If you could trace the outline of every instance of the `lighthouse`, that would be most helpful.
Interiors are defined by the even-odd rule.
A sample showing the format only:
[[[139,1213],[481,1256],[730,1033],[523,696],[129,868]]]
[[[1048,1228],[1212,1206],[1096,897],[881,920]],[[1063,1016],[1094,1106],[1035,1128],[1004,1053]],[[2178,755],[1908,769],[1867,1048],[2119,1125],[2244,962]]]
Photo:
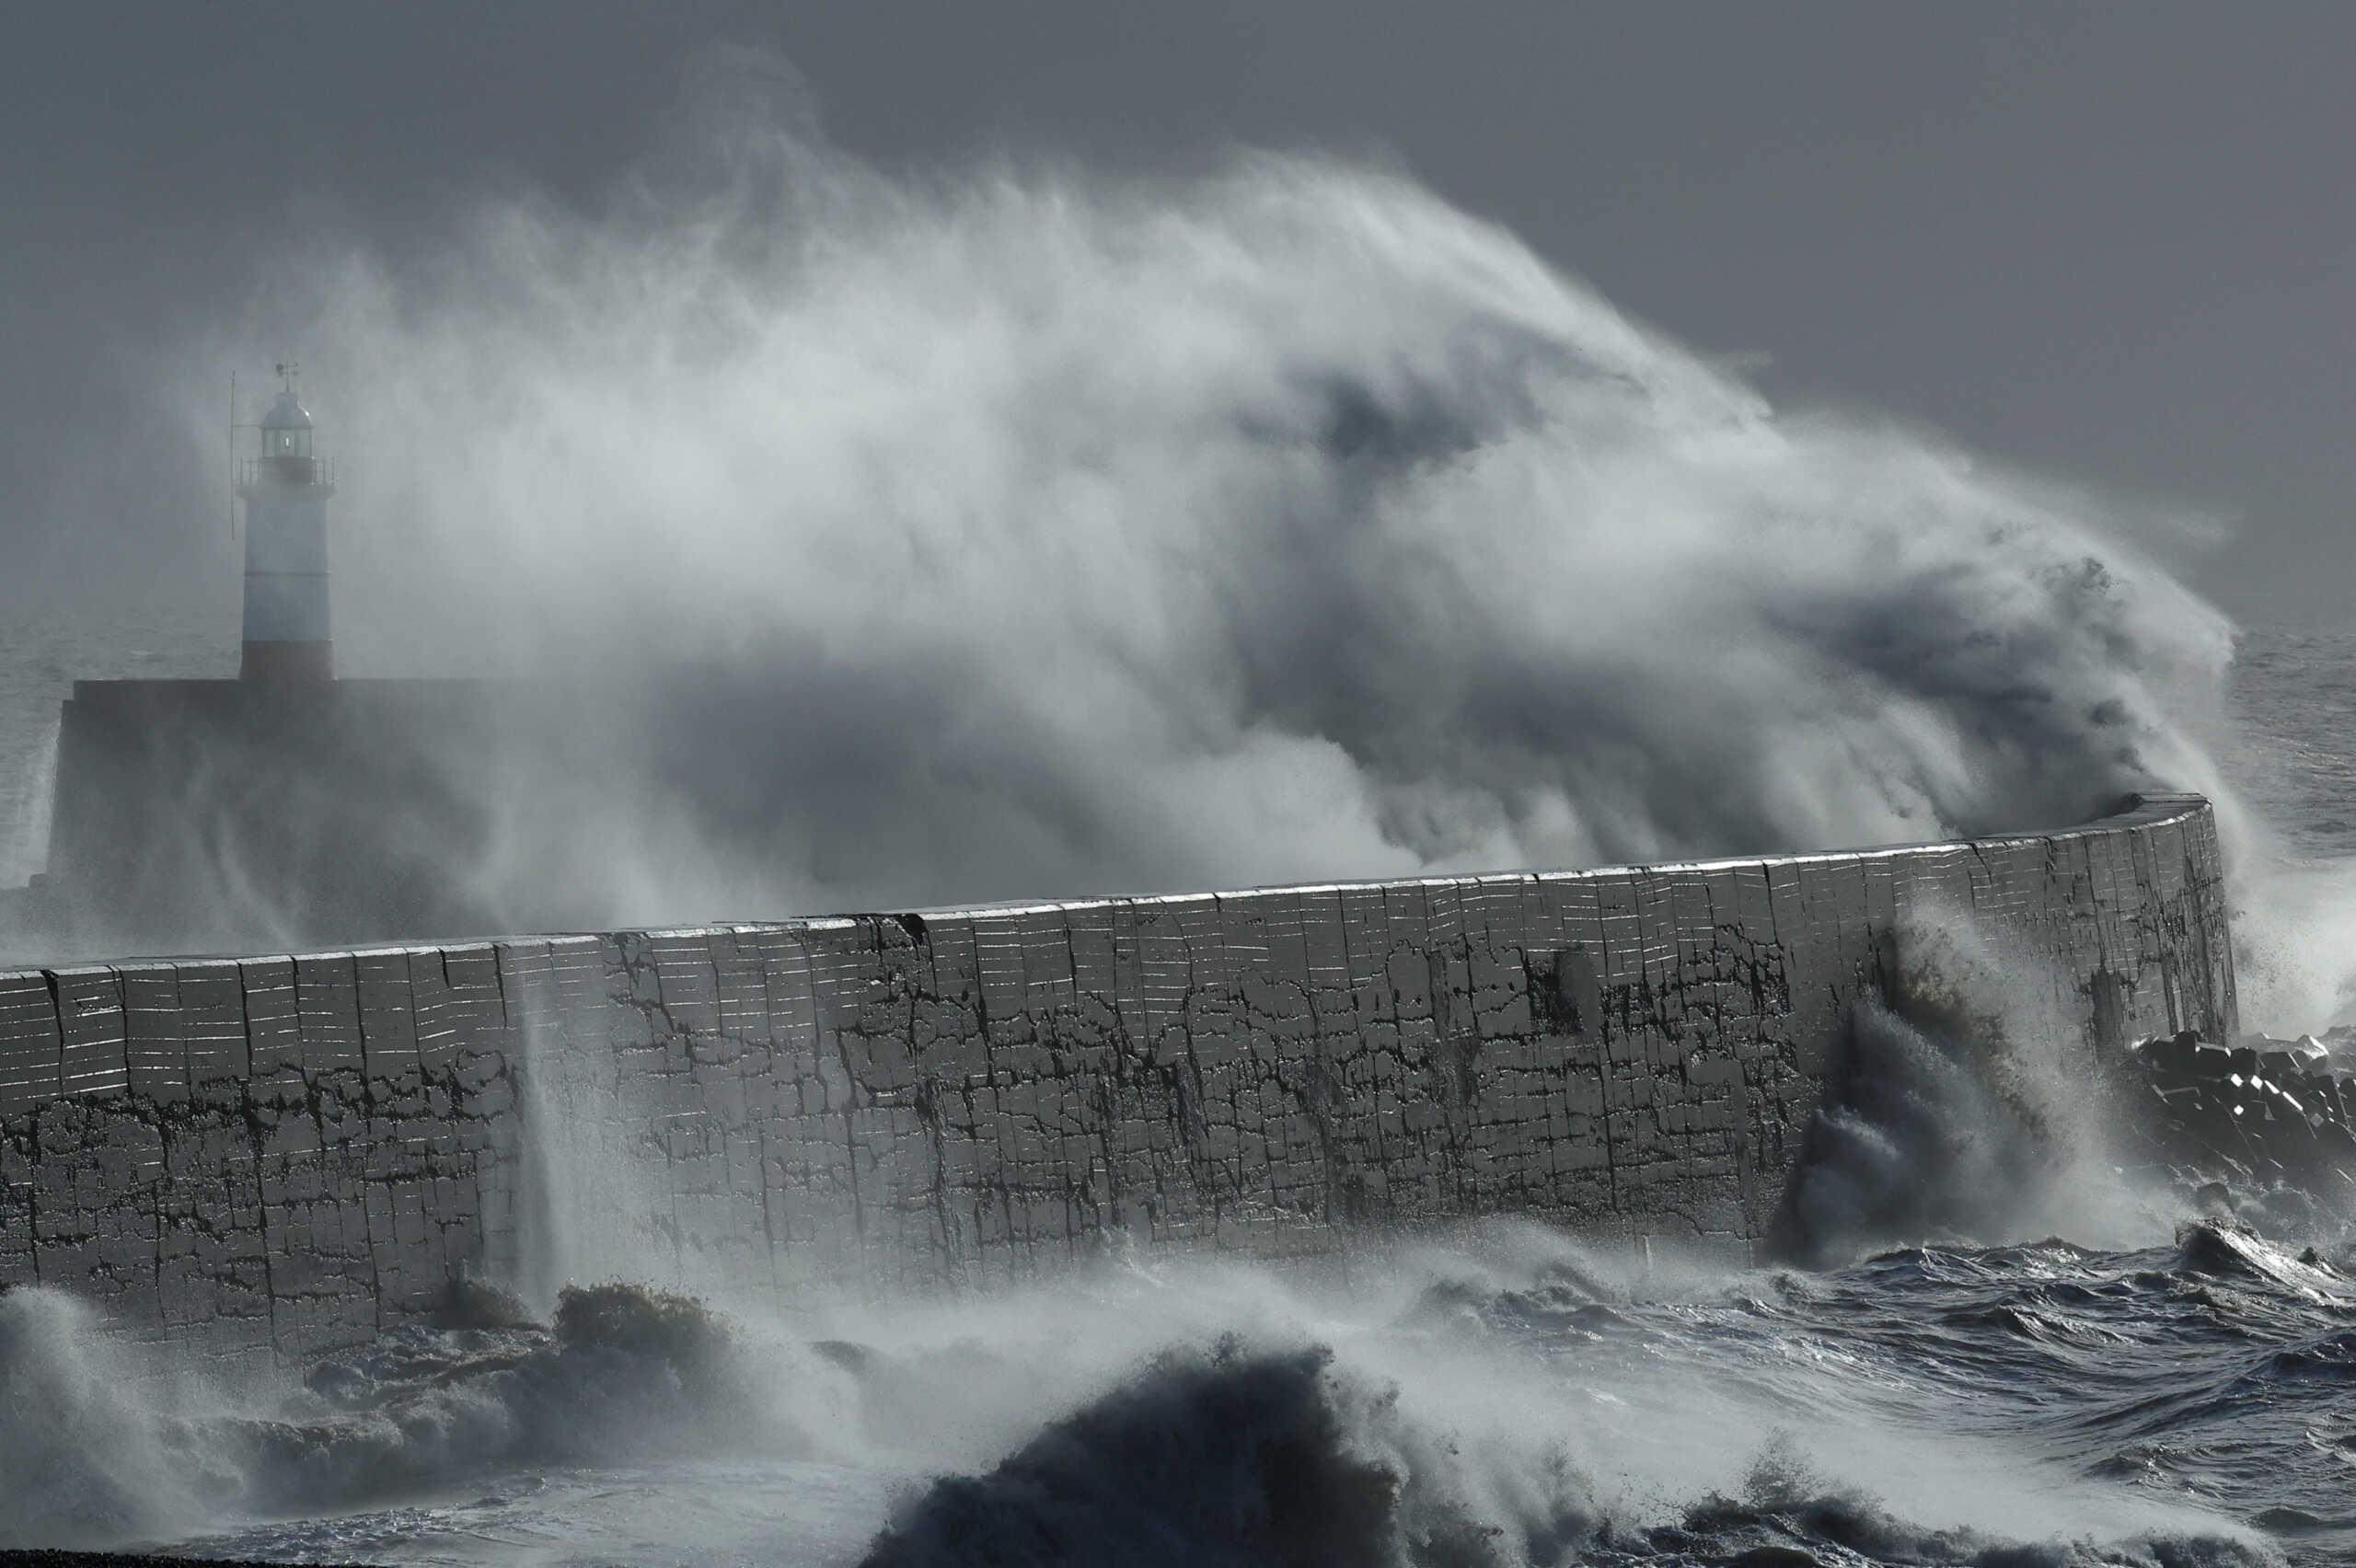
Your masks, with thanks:
[[[327,503],[335,491],[330,466],[314,451],[314,422],[298,399],[291,367],[279,367],[285,384],[260,423],[260,453],[241,465],[237,493],[245,503],[246,538],[241,679],[251,681],[324,681],[333,679],[327,536]]]

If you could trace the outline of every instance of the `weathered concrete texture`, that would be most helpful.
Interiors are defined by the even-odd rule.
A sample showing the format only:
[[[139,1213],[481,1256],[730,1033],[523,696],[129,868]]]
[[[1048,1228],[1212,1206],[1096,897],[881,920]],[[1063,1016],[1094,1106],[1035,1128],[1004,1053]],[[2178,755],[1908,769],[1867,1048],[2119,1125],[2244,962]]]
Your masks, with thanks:
[[[2205,801],[2168,796],[2084,829],[2019,838],[1704,865],[1417,881],[250,960],[106,966],[0,975],[0,1278],[64,1284],[167,1335],[203,1328],[294,1355],[355,1340],[433,1298],[455,1273],[638,1272],[756,1294],[831,1283],[941,1285],[1025,1274],[1119,1237],[1267,1255],[1328,1251],[1346,1230],[1518,1212],[1601,1239],[1743,1250],[1770,1230],[1860,994],[1888,979],[1907,915],[1950,910],[2029,963],[2019,974],[2098,1056],[2180,1028],[2231,1039],[2237,1025],[2216,837]]]
[[[451,1273],[514,1247],[519,1128],[509,1069],[514,1060],[494,953],[488,948],[95,966],[0,977],[0,1276],[62,1285],[96,1298],[126,1323],[168,1338],[200,1328],[213,1343],[299,1355],[366,1338],[405,1306],[437,1296]]]

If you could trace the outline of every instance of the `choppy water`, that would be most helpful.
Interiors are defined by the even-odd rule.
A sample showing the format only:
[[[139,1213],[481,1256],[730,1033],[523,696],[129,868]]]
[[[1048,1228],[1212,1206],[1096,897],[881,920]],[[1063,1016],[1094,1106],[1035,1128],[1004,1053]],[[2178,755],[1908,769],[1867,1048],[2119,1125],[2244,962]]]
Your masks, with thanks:
[[[2004,1249],[1907,1248],[1838,1271],[1638,1277],[1539,1232],[1504,1228],[1363,1272],[1347,1292],[1200,1263],[1109,1263],[1050,1292],[791,1326],[745,1323],[700,1345],[561,1342],[543,1330],[410,1331],[245,1414],[221,1395],[133,1398],[64,1303],[23,1292],[0,1306],[10,1358],[10,1474],[42,1479],[14,1500],[21,1535],[172,1540],[200,1551],[297,1560],[464,1562],[1293,1563],[1750,1562],[2223,1562],[2345,1560],[2356,1551],[2348,1476],[2356,1449],[2356,1283],[2338,1265],[2212,1226],[2153,1249],[2098,1254],[2056,1240]]]
[[[2356,856],[2356,632],[2273,630],[2247,633],[2237,651],[2233,674],[2233,716],[2239,731],[2226,757],[2239,785],[2301,851],[2316,857]]]
[[[1990,1210],[1972,1240],[1901,1247],[1829,1272],[1641,1273],[1527,1227],[1491,1228],[1315,1281],[1201,1260],[1111,1259],[1050,1288],[952,1303],[868,1303],[778,1320],[741,1307],[722,1327],[682,1309],[599,1333],[535,1325],[411,1331],[280,1388],[216,1388],[100,1335],[74,1304],[34,1291],[0,1298],[0,1543],[165,1544],[216,1555],[391,1562],[1299,1563],[1818,1562],[2356,1562],[2356,1260],[2339,1217],[2242,1199],[2269,1239],[2197,1219],[2181,1198],[2123,1184],[2098,1236],[2009,1234],[2067,1205]],[[2235,773],[2297,853],[2327,861],[2356,854],[2356,636],[2256,634],[2236,665]],[[5,756],[32,756],[43,716],[11,694]]]

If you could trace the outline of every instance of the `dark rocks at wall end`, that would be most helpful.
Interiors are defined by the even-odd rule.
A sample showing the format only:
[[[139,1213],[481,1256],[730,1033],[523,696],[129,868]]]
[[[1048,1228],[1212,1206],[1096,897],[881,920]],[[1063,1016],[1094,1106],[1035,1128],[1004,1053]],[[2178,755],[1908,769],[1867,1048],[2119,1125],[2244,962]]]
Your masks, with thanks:
[[[2230,1193],[2232,1179],[2287,1184],[2323,1198],[2356,1198],[2356,1030],[2342,1029],[2290,1041],[2252,1034],[2230,1047],[2189,1031],[2141,1040],[2131,1048],[2121,1070],[2122,1086],[2136,1112],[2127,1118],[2128,1134],[2155,1164],[2189,1182],[2196,1196],[2216,1201],[2220,1178]]]

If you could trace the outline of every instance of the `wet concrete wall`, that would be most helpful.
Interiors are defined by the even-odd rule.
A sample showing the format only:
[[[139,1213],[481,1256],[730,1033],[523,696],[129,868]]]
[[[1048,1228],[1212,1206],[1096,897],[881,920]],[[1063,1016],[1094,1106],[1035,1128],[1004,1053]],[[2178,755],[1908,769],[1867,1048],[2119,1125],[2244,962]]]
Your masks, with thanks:
[[[1909,915],[1960,913],[2004,951],[2069,1048],[2099,1056],[2146,1032],[2235,1033],[2233,979],[2214,824],[2198,797],[2165,797],[2083,829],[1997,840],[1703,865],[1419,881],[255,959],[112,964],[0,975],[0,1281],[45,1281],[96,1297],[133,1330],[295,1356],[369,1336],[470,1274],[544,1289],[561,1274],[650,1276],[736,1296],[950,1286],[1033,1273],[1125,1238],[1265,1255],[1330,1251],[1340,1238],[1499,1212],[1540,1216],[1594,1239],[1745,1253],[1772,1228],[1859,996],[1890,981]]]

